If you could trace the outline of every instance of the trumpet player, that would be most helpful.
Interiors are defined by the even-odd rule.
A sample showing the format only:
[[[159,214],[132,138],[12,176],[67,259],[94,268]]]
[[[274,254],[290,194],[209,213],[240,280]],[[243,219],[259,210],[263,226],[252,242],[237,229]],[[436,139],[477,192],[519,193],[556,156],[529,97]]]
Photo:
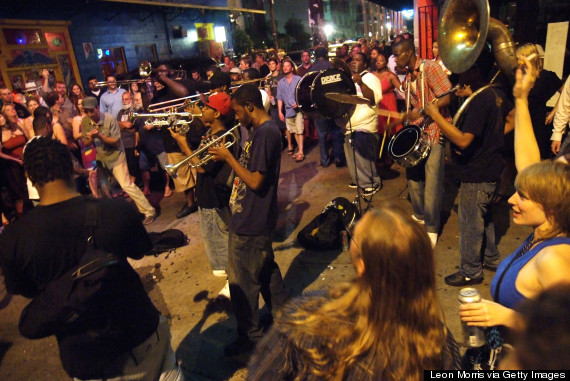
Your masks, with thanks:
[[[145,218],[143,224],[150,224],[156,219],[156,212],[142,192],[132,181],[130,177],[125,156],[123,145],[120,138],[120,132],[115,118],[109,114],[99,111],[96,98],[92,97],[88,97],[83,100],[83,108],[87,117],[82,120],[81,125],[83,142],[87,145],[94,143],[96,148],[97,158],[106,167],[111,171],[121,187],[134,201],[139,211],[144,214]]]
[[[279,130],[263,106],[261,95],[256,85],[246,84],[236,90],[232,97],[231,104],[239,122],[251,131],[238,161],[224,145],[210,148],[208,152],[217,161],[226,161],[235,172],[235,176],[230,201],[231,214],[227,271],[231,296],[231,301],[238,325],[238,339],[224,349],[226,357],[249,351],[262,337],[262,328],[259,324],[258,309],[258,299],[261,291],[269,310],[281,307],[287,299],[280,270],[274,259],[271,236],[277,222],[277,192],[279,179],[281,156],[281,139]]]
[[[228,252],[229,222],[230,218],[229,201],[231,189],[228,180],[231,184],[231,168],[227,163],[210,161],[197,168],[197,177],[195,191],[200,227],[207,257],[214,276],[221,277],[228,277],[226,272]],[[201,145],[206,143],[210,137],[222,136],[227,131],[226,127],[232,125],[234,120],[229,94],[222,92],[215,92],[207,100],[203,97],[203,105],[200,118],[208,129]],[[175,138],[184,154],[190,157],[193,153],[184,135],[178,134],[170,130],[171,135]],[[230,298],[229,285],[226,278],[224,288],[219,292],[219,296]],[[201,157],[195,157],[189,161],[195,165]],[[232,147],[239,149],[239,145],[236,141]]]

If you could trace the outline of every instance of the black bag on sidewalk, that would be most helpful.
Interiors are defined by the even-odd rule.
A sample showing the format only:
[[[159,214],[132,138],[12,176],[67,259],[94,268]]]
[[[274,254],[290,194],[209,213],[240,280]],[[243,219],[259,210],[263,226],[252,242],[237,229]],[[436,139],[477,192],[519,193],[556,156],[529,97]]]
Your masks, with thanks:
[[[157,256],[164,252],[169,252],[179,247],[185,246],[188,242],[188,238],[181,230],[177,229],[168,229],[162,232],[150,232],[149,234],[152,244],[152,248],[148,255],[153,255]]]
[[[97,223],[97,203],[93,200],[87,200],[87,211],[88,247],[77,265],[56,279],[47,284],[44,290],[29,303],[23,310],[19,320],[19,329],[22,336],[32,339],[37,339],[61,333],[82,332],[86,327],[86,322],[96,320],[100,312],[113,296],[121,274],[120,264],[127,261],[113,254],[96,248],[93,239],[93,233]]]
[[[342,244],[340,232],[346,230],[360,218],[357,207],[345,198],[340,197],[332,200],[324,207],[323,211],[298,233],[297,239],[304,248],[316,250],[327,250],[340,248]]]

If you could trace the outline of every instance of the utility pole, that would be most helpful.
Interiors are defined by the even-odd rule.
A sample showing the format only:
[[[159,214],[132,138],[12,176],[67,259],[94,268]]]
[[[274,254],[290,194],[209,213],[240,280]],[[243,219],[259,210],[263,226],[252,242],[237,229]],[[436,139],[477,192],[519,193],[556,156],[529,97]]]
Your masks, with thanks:
[[[274,45],[276,50],[278,50],[278,43],[276,27],[275,20],[273,4],[274,4],[274,0],[268,0],[269,4],[270,19],[271,23],[271,27]]]

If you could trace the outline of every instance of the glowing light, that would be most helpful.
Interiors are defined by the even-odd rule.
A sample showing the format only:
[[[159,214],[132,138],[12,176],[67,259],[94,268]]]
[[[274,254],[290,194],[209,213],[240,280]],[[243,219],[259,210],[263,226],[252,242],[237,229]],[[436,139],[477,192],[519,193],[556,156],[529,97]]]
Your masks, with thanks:
[[[386,27],[389,31],[392,27],[392,24],[388,22],[387,24],[386,22]]]
[[[334,30],[334,29],[333,25],[329,24],[328,24],[324,26],[324,31],[327,37],[330,37],[332,34]]]
[[[216,42],[225,42],[226,40],[226,34],[225,27],[223,26],[217,26],[219,27],[214,27],[214,33]]]
[[[102,49],[97,49],[97,55],[98,59],[101,59],[103,57],[103,53]]]
[[[196,30],[191,30],[189,34],[190,41],[192,42],[196,42],[198,41],[198,37],[197,32]]]
[[[401,11],[404,18],[409,19],[413,18],[414,14],[414,10],[412,9],[408,9],[410,10],[403,10]]]
[[[105,55],[108,56],[110,55],[110,50],[108,49],[106,50],[105,51]]]

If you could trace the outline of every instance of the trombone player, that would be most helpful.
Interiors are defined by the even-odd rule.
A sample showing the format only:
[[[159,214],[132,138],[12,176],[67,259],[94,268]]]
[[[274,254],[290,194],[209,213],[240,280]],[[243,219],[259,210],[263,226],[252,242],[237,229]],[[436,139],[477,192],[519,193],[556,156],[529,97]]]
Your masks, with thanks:
[[[215,162],[211,160],[206,163],[196,167],[197,171],[197,177],[195,190],[197,202],[200,228],[205,247],[208,260],[214,276],[221,277],[228,277],[226,272],[228,253],[229,223],[230,219],[229,202],[231,189],[232,171],[228,164],[224,162]],[[213,93],[208,99],[202,97],[201,117],[199,117],[207,128],[206,137],[202,142],[201,147],[205,147],[206,140],[212,137],[221,137],[234,122],[234,115],[231,109],[231,102],[228,94],[222,91]],[[189,158],[189,165],[196,165],[202,159],[198,152],[192,157],[193,153],[189,146],[185,136],[170,130],[171,134],[178,143],[183,153]],[[224,288],[219,292],[219,296],[230,299],[229,286],[227,279]],[[237,156],[235,149],[239,149],[239,142],[234,134],[233,155]],[[198,106],[193,105],[190,112],[197,113]],[[184,165],[178,165],[177,169]]]
[[[156,91],[152,99],[150,109],[156,103],[174,100],[178,98],[185,97],[196,93],[196,90],[190,80],[173,80],[169,75],[171,68],[166,64],[162,64],[157,67],[157,80],[160,85],[164,87]],[[197,174],[195,169],[185,166],[178,171],[177,176],[173,178],[175,186],[175,192],[184,192],[186,197],[185,203],[177,214],[176,218],[183,218],[197,211],[197,207],[194,194],[194,190]],[[162,128],[161,131],[168,164],[173,165],[182,161],[185,157],[177,142],[166,128]]]

